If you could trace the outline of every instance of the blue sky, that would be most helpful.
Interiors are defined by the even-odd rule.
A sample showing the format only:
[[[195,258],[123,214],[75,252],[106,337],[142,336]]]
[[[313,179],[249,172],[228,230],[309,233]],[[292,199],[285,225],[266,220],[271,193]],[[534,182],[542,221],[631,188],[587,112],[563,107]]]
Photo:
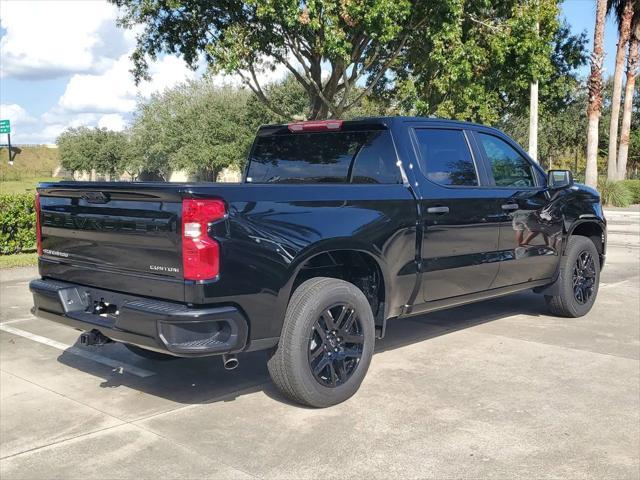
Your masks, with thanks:
[[[131,65],[128,57],[134,46],[134,33],[116,28],[117,9],[103,0],[0,0],[0,116],[12,119],[13,143],[51,143],[68,126],[99,126],[118,130],[126,126],[138,100],[195,76],[178,58],[165,56],[151,66],[152,81],[136,87],[129,72]],[[593,40],[595,0],[566,0],[562,5],[563,14],[574,32],[587,31],[590,48]],[[605,75],[612,74],[618,30],[610,18],[605,29]],[[221,78],[219,82],[237,82],[232,78]],[[588,70],[586,66],[581,73],[586,77]]]
[[[561,6],[563,15],[571,26],[573,32],[578,33],[582,31],[586,31],[588,35],[589,49],[591,49],[593,44],[593,39],[595,16],[595,0],[565,0]],[[604,65],[605,69],[605,76],[614,74],[615,53],[617,44],[617,27],[613,19],[609,16],[605,28],[605,51],[606,53]],[[589,74],[589,66],[583,67],[583,73],[585,77]]]

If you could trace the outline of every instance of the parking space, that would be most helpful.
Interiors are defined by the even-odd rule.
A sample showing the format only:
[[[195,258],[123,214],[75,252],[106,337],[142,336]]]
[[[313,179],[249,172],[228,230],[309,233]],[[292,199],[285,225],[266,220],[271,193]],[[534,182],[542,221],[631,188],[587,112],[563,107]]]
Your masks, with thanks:
[[[324,410],[303,409],[281,397],[268,377],[265,352],[241,355],[238,369],[225,372],[219,359],[185,359],[163,362],[141,359],[118,344],[84,348],[77,344],[78,331],[30,317],[31,298],[26,285],[34,269],[3,271],[0,295],[0,476],[4,478],[304,478],[392,478],[400,475],[413,478],[550,478],[639,478],[640,466],[640,210],[609,211],[609,250],[597,304],[585,318],[565,319],[548,316],[544,299],[530,292],[391,323],[386,338],[378,343],[372,365],[359,393],[346,403]]]

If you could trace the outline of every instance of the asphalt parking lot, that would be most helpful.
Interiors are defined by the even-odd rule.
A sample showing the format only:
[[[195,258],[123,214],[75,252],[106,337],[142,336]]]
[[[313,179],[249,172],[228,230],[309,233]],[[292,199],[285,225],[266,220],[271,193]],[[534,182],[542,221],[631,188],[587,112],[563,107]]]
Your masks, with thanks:
[[[372,365],[359,393],[346,403],[324,410],[305,409],[283,399],[269,379],[263,352],[243,355],[237,370],[225,372],[219,359],[194,359],[160,362],[141,359],[116,343],[101,347],[79,347],[76,331],[31,317],[28,280],[36,275],[35,269],[3,271],[0,295],[0,478],[7,479],[132,478],[455,478],[640,478],[640,209],[609,211],[609,251],[598,300],[590,315],[576,320],[548,316],[543,298],[530,292],[391,323],[386,338],[378,343]]]

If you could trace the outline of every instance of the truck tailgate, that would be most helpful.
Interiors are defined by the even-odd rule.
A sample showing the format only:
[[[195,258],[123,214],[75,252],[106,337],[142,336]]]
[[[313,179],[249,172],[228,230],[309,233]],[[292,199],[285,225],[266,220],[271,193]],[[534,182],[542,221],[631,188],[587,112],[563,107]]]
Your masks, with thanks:
[[[144,184],[83,183],[77,182],[39,188],[42,234],[42,253],[39,270],[42,276],[119,291],[179,301],[184,301],[184,284],[182,270],[181,224],[181,195],[179,187],[174,185]]]

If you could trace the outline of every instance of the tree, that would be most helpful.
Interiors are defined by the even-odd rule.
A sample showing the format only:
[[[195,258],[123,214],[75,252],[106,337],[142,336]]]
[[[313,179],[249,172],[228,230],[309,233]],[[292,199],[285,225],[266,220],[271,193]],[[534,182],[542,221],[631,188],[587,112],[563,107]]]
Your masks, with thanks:
[[[108,176],[108,180],[116,180],[125,169],[125,163],[127,159],[128,151],[127,153],[128,142],[126,134],[122,132],[117,132],[104,129],[94,129],[91,134],[95,137],[95,141],[97,148],[93,161],[93,168],[98,172]]]
[[[316,0],[312,1],[286,0],[214,1],[206,0],[109,0],[121,9],[120,24],[128,28],[143,28],[137,39],[137,46],[133,56],[135,78],[139,80],[147,77],[148,61],[165,52],[181,55],[194,69],[203,57],[211,70],[237,74],[268,108],[282,117],[288,117],[276,102],[269,98],[260,73],[281,64],[302,85],[309,98],[309,119],[339,117],[357,105],[383,77],[402,52],[408,40],[428,18],[433,3],[422,0]],[[354,87],[365,80],[367,85],[354,99],[350,94]]]
[[[86,127],[80,127],[78,128],[69,128],[56,139],[56,143],[58,147],[61,166],[73,174],[74,177],[77,172],[84,172],[92,170],[92,158],[95,154],[96,146],[90,133],[90,129]]]
[[[589,98],[587,112],[588,119],[586,171],[585,176],[585,183],[593,188],[597,187],[598,172],[597,165],[598,143],[598,128],[599,120],[602,108],[602,66],[604,57],[603,42],[606,11],[606,0],[597,0],[596,11],[596,16],[594,36],[594,46],[591,58],[591,70],[588,82],[588,86]]]
[[[631,23],[634,16],[634,0],[608,0],[607,5],[607,14],[614,12],[615,17],[618,27],[618,41],[615,60],[615,64],[609,133],[607,176],[608,180],[615,180],[618,178],[617,171],[617,141],[621,99],[623,73],[626,49],[627,51],[631,30]]]
[[[133,133],[131,128],[130,128],[121,133],[122,139],[122,145],[121,143],[122,153],[120,167],[121,171],[127,174],[132,181],[137,180],[146,168],[148,168],[144,154],[145,150],[145,146]]]
[[[292,75],[288,75],[282,81],[272,83],[265,88],[265,92],[272,101],[278,104],[280,109],[286,116],[279,115],[270,110],[256,95],[252,94],[247,103],[247,122],[254,129],[264,124],[281,123],[304,120],[306,119],[309,111],[309,98],[302,86]],[[385,115],[394,112],[390,105],[391,100],[374,95],[364,97],[341,117],[347,119],[359,117]],[[355,98],[362,92],[363,87],[356,86],[350,92],[350,98]]]
[[[289,122],[295,120],[306,120],[309,113],[310,100],[303,86],[297,81],[293,75],[287,75],[282,81],[269,84],[264,89],[264,93],[271,101],[279,106],[280,114],[274,112],[267,107],[256,94],[252,94],[248,100],[247,105],[247,120],[253,129],[257,129],[260,125]]]
[[[207,81],[202,84],[187,85],[185,94],[192,95],[184,112],[179,117],[183,126],[179,146],[173,157],[177,166],[197,175],[204,180],[216,181],[219,173],[226,167],[233,166],[240,167],[244,162],[255,133],[248,125],[246,117],[246,104],[249,95],[247,91],[235,89],[229,87],[219,88],[212,87]]]
[[[247,115],[248,91],[227,86],[218,88],[209,78],[196,81],[191,81],[159,94],[153,95],[150,100],[139,105],[131,130],[134,144],[144,147],[145,170],[157,173],[166,180],[172,171],[182,169],[203,180],[215,181],[222,169],[233,165],[239,166],[243,163],[255,132],[252,122]]]
[[[572,169],[576,175],[583,166],[586,141],[584,133],[587,126],[586,112],[584,106],[587,100],[586,89],[581,85],[576,85],[570,100],[567,100],[561,110],[551,112],[549,109],[542,109],[539,120],[540,130],[545,133],[540,136],[538,148],[540,163],[545,169],[558,168],[565,168]],[[522,144],[527,140],[529,129],[529,120],[526,114],[516,116],[509,116],[497,125]]]
[[[629,151],[633,101],[635,90],[635,80],[638,74],[638,69],[640,61],[640,21],[638,21],[635,26],[629,43],[624,104],[620,136],[620,143],[618,155],[617,168],[618,179],[624,179],[626,175],[628,155]]]
[[[535,76],[530,83],[529,131],[528,140],[528,154],[537,162],[538,160],[538,134],[539,112],[539,81]],[[535,26],[536,34],[539,34],[540,22],[536,11]],[[539,3],[535,2],[535,6],[537,7]]]
[[[62,166],[74,174],[78,172],[95,172],[108,176],[110,180],[118,179],[121,172],[128,172],[133,176],[141,164],[131,149],[127,133],[97,128],[78,127],[80,128],[69,128],[59,136],[56,142],[59,148],[60,161]]]
[[[386,81],[401,110],[406,113],[476,121],[495,125],[504,117],[529,112],[530,86],[533,79],[539,79],[541,107],[559,108],[571,90],[576,68],[583,63],[584,35],[571,35],[569,28],[558,21],[558,6],[555,0],[522,1],[518,0],[503,0],[492,2],[466,2],[450,0],[445,2],[435,2],[428,20],[408,42],[406,51],[392,67],[393,77]],[[384,83],[375,88],[380,95],[385,95]],[[534,28],[539,21],[539,29]]]

